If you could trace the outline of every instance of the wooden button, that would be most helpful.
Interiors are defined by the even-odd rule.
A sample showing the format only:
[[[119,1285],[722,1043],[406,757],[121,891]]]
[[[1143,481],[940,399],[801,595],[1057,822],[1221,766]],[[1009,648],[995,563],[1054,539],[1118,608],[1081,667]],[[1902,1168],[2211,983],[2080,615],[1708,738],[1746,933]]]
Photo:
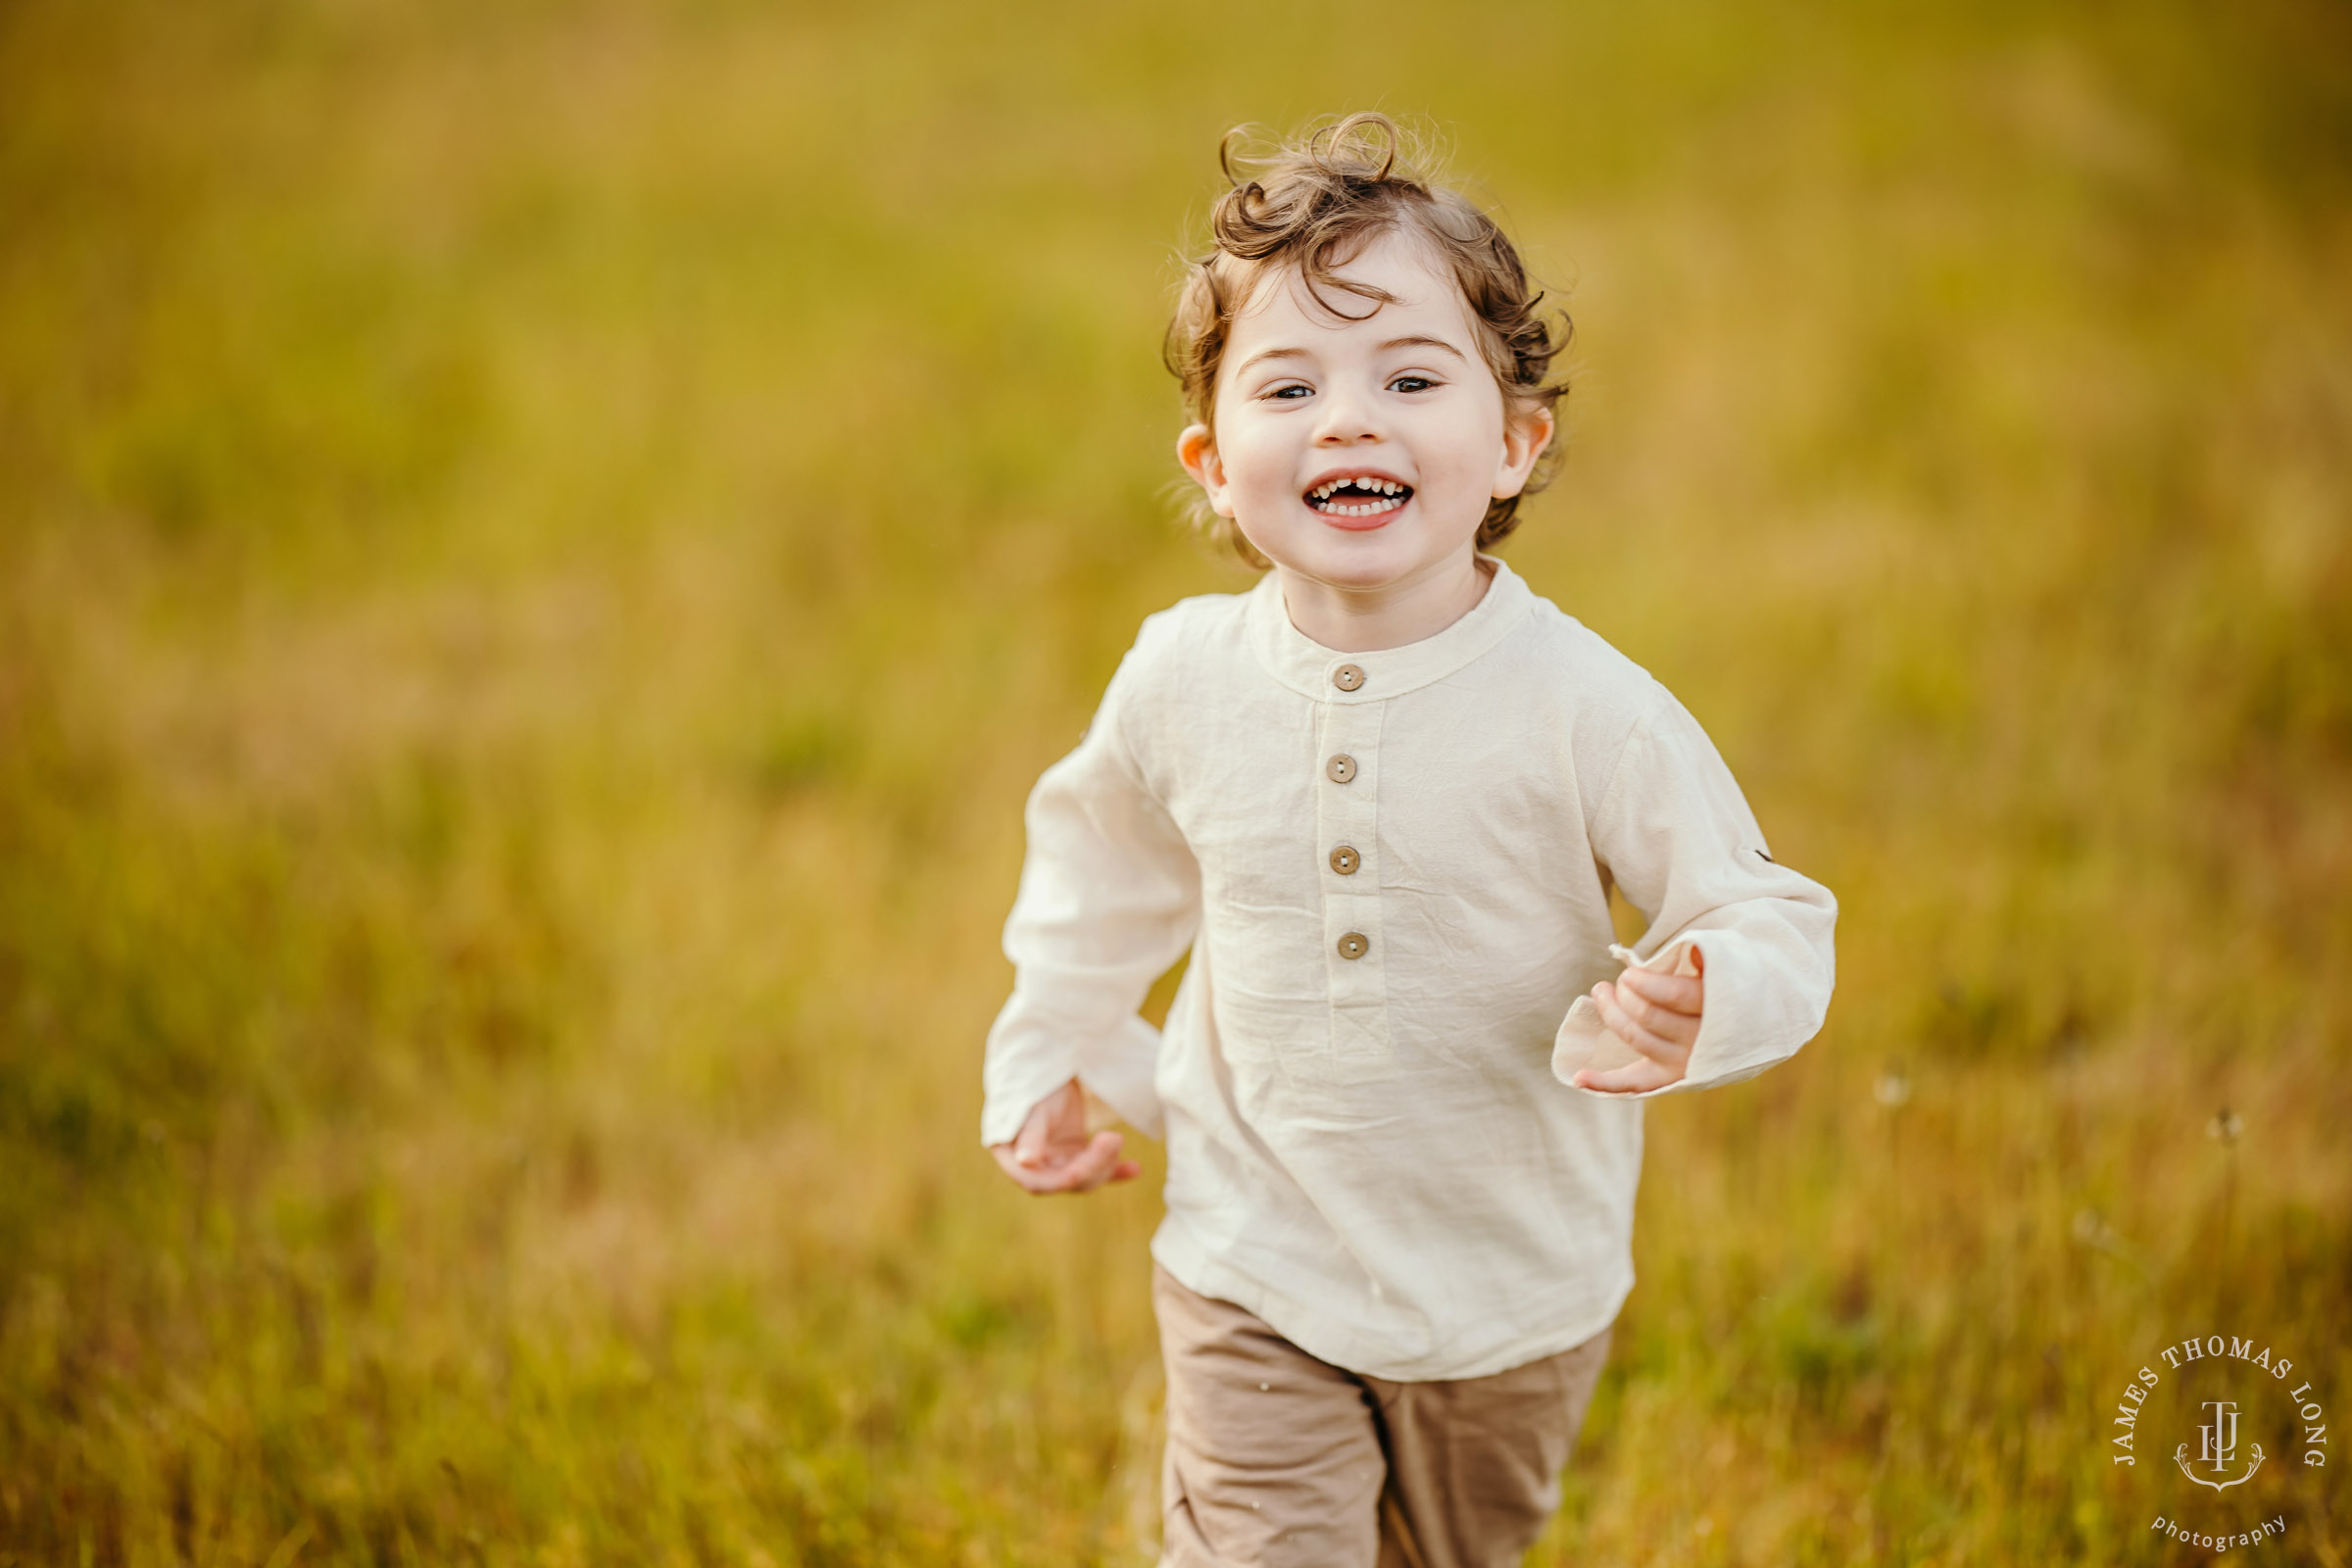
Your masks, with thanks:
[[[1343,876],[1351,875],[1359,868],[1360,860],[1357,852],[1348,845],[1342,845],[1331,851],[1329,862],[1333,870]]]
[[[1348,932],[1339,939],[1337,949],[1342,957],[1350,960],[1360,959],[1368,951],[1368,939],[1361,933]]]
[[[1352,692],[1358,689],[1364,684],[1365,676],[1360,667],[1350,663],[1340,665],[1334,672],[1332,677],[1335,686],[1344,691]]]
[[[1357,773],[1357,765],[1353,758],[1346,754],[1336,754],[1327,760],[1326,769],[1327,775],[1332,781],[1343,784],[1350,782]]]

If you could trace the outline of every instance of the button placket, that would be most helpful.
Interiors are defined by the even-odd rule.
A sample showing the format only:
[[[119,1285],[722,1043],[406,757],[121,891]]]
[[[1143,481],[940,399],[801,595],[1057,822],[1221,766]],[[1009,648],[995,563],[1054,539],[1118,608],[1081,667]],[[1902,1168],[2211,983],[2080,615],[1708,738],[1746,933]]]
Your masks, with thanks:
[[[1377,858],[1378,748],[1385,703],[1325,702],[1319,715],[1319,751],[1327,762],[1318,782],[1316,868],[1323,898],[1324,951],[1331,1008],[1331,1050],[1339,1057],[1385,1054],[1389,1044],[1385,1004],[1385,970]],[[1330,759],[1349,758],[1352,768],[1332,769]],[[1338,868],[1344,861],[1353,868],[1343,874]]]

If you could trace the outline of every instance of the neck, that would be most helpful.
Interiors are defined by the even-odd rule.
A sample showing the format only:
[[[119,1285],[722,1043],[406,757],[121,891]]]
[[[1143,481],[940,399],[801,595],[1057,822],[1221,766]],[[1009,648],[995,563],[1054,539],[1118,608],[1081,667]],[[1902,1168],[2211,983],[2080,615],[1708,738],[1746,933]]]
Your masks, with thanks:
[[[1312,578],[1278,564],[1274,566],[1290,620],[1299,632],[1320,645],[1344,653],[1368,653],[1399,647],[1430,638],[1459,620],[1482,601],[1493,575],[1493,568],[1467,551],[1413,576],[1372,588]]]

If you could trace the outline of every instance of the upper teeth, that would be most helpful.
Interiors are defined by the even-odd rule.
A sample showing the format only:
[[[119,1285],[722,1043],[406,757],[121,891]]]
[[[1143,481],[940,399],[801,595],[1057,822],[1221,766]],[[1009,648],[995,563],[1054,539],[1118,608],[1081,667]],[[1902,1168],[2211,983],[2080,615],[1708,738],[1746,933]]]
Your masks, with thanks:
[[[1395,495],[1406,487],[1396,482],[1367,477],[1335,479],[1315,488],[1310,493],[1319,499],[1327,498],[1337,491],[1352,487],[1374,494]]]

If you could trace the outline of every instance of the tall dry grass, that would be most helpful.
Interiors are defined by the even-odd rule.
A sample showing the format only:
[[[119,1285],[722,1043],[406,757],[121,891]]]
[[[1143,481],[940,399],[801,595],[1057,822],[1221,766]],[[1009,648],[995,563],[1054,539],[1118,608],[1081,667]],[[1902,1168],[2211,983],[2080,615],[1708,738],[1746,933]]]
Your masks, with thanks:
[[[1146,1287],[1154,1182],[1066,1204],[1023,1200],[975,1147],[979,1040],[1009,980],[998,951],[1028,783],[1070,743],[1143,612],[1247,581],[1177,535],[1163,500],[1176,402],[1153,358],[1177,236],[1202,212],[1221,129],[1376,104],[1443,128],[1579,318],[1570,468],[1509,552],[1535,585],[1657,672],[1710,725],[1784,858],[1841,894],[1841,987],[1827,1034],[1757,1082],[1654,1108],[1633,1300],[1542,1563],[2157,1562],[2158,1477],[2108,1464],[2108,1405],[2156,1347],[2207,1330],[2261,1335],[2350,1402],[2345,954],[2352,949],[2352,28],[2331,5],[1599,7],[808,8],[20,0],[0,23],[0,1559],[24,1563],[1136,1562],[1152,1536],[1155,1348]],[[2293,1520],[2280,1560],[2339,1563],[2332,1480],[2279,1467],[2241,1496]]]

